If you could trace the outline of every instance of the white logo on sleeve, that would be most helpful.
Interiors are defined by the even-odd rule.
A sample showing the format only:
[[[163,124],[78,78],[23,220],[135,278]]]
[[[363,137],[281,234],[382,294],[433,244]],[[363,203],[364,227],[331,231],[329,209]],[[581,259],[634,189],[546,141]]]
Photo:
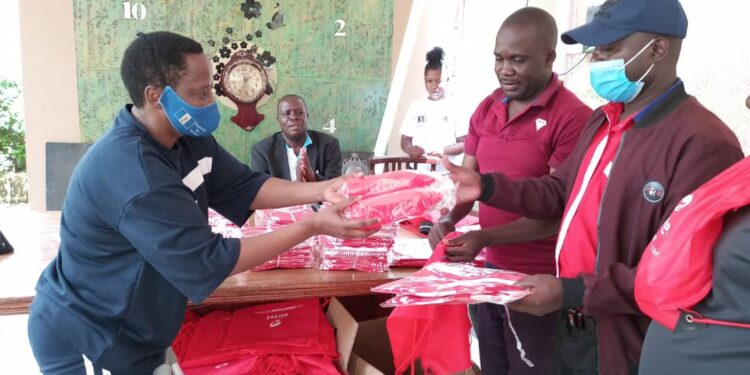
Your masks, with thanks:
[[[547,125],[547,121],[543,119],[539,118],[537,118],[536,121],[536,130],[538,131]]]

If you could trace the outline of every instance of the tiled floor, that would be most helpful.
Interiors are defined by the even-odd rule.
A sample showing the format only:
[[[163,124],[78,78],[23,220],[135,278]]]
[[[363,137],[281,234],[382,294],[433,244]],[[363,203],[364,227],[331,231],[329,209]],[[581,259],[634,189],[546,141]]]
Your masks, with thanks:
[[[13,264],[13,267],[5,267],[7,257],[0,257],[0,272],[9,273],[2,279],[10,284],[17,284],[7,280],[14,280],[19,283],[23,280],[32,280],[29,284],[33,289],[34,281],[39,276],[36,270],[31,274],[23,269],[23,264],[38,262],[39,260],[25,258],[34,256],[31,254],[22,254],[25,248],[35,245],[39,242],[54,242],[58,233],[41,233],[39,227],[24,225],[31,222],[38,223],[48,220],[59,220],[59,213],[34,212],[26,205],[0,205],[0,229],[16,249],[16,255],[20,261]],[[16,375],[39,374],[39,372],[28,341],[27,330],[27,315],[2,315],[0,321],[0,373]],[[15,285],[0,285],[0,291],[4,288],[13,288]]]
[[[27,315],[7,315],[5,316],[0,316],[0,360],[1,366],[0,373],[7,374],[14,374],[23,375],[40,373],[37,366],[30,347],[27,336]]]

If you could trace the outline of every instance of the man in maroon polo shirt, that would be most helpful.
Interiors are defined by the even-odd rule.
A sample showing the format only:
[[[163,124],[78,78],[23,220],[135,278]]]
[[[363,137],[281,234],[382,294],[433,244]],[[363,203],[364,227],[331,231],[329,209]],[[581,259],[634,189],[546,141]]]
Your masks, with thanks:
[[[585,126],[579,142],[566,162],[550,176],[516,179],[503,174],[480,174],[470,169],[449,165],[452,176],[459,184],[458,201],[479,201],[536,219],[562,219],[556,249],[558,277],[544,274],[530,276],[518,283],[532,287],[532,294],[508,307],[515,310],[543,316],[559,309],[556,361],[556,374],[603,374],[624,375],[637,373],[642,343],[649,319],[640,312],[634,300],[633,286],[635,271],[644,248],[681,198],[743,157],[737,138],[722,121],[687,94],[676,72],[682,41],[687,31],[687,18],[678,0],[607,0],[595,14],[592,22],[562,34],[562,41],[596,47],[591,58],[590,78],[593,89],[609,103],[596,110]]]
[[[501,86],[480,103],[470,121],[470,130],[465,142],[465,156],[463,166],[484,173],[501,172],[513,178],[545,176],[563,163],[578,140],[582,128],[592,111],[564,86],[552,69],[556,54],[557,29],[553,16],[540,8],[523,8],[506,18],[497,34],[495,49],[495,72]],[[554,346],[555,314],[542,317],[513,312],[510,317],[503,306],[492,304],[482,304],[477,307],[476,331],[478,337],[482,372],[488,374],[549,374]],[[488,246],[488,266],[532,274],[554,274],[554,237],[528,243],[499,246],[487,241],[479,246],[471,238],[484,236],[492,227],[517,220],[519,215],[482,204],[479,211],[480,225],[486,229],[464,235],[454,242],[457,247],[472,247],[461,260],[472,260],[481,248]],[[446,234],[454,229],[454,224],[468,213],[472,203],[458,206],[440,220],[430,235],[433,245]],[[521,343],[525,356],[517,348],[517,341]],[[555,233],[557,226],[555,222],[548,236]]]

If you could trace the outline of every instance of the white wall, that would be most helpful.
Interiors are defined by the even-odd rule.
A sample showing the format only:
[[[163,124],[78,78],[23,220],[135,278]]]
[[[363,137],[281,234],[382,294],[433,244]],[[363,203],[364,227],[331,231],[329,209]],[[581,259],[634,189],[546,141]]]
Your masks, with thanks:
[[[21,73],[20,40],[19,32],[20,34],[18,2],[4,0],[0,2],[0,43],[3,47],[4,54],[0,61],[0,78],[12,79],[20,84],[22,80]]]
[[[464,120],[467,121],[480,101],[498,87],[497,77],[494,72],[494,47],[496,34],[504,19],[515,11],[526,5],[526,0],[452,0],[436,2],[428,1],[423,13],[416,42],[409,58],[407,79],[401,96],[386,153],[394,155],[401,154],[399,129],[410,103],[417,99],[426,95],[423,80],[426,52],[436,45],[444,48],[446,55],[443,77],[446,95],[451,96]],[[530,0],[528,5],[539,7],[548,11],[556,17],[560,29],[567,28],[559,22],[568,22],[570,10],[569,4],[563,1],[545,0]],[[565,67],[564,50],[560,42],[558,48],[558,59],[555,66],[560,70]]]
[[[746,153],[750,152],[750,111],[745,106],[745,100],[750,92],[750,40],[745,25],[750,7],[747,2],[740,0],[707,1],[703,0],[681,0],[688,18],[688,30],[678,66],[678,75],[683,79],[688,93],[696,96],[704,106],[719,116],[737,135]],[[590,105],[597,105],[601,102],[592,91],[588,82],[588,69],[586,60],[581,68],[576,70],[566,82],[566,86],[572,90]],[[601,2],[596,0],[572,0],[577,5],[576,14],[578,24],[584,22],[586,5],[595,5]]]
[[[526,5],[526,0],[447,0],[439,2],[428,1],[423,14],[416,42],[409,60],[408,73],[388,145],[387,154],[401,154],[398,131],[409,103],[425,94],[423,83],[424,53],[435,45],[441,45],[446,51],[447,70],[456,76],[447,84],[448,93],[456,96],[463,112],[468,116],[482,99],[499,85],[493,70],[494,60],[493,51],[496,32],[503,20],[514,11]],[[719,2],[700,0],[681,0],[689,19],[688,35],[684,42],[677,74],[684,80],[688,92],[696,97],[735,131],[745,151],[750,153],[750,111],[744,105],[745,99],[750,93],[750,38],[745,30],[750,3],[740,0],[723,0]],[[558,41],[558,55],[554,70],[561,74],[583,59],[581,63],[569,73],[561,77],[566,86],[594,108],[603,102],[590,88],[588,77],[588,61],[581,53],[581,45],[568,46]],[[585,22],[586,10],[589,6],[601,4],[602,0],[530,0],[528,5],[543,8],[555,16],[560,33]],[[463,16],[456,22],[457,7]],[[457,31],[452,28],[455,24],[461,25]]]
[[[739,0],[707,1],[703,0],[682,0],[689,22],[687,37],[684,42],[680,61],[678,67],[678,73],[685,82],[687,91],[697,97],[705,107],[714,112],[735,131],[746,153],[750,153],[750,111],[745,106],[745,100],[750,92],[750,37],[747,32],[750,8],[750,2]]]

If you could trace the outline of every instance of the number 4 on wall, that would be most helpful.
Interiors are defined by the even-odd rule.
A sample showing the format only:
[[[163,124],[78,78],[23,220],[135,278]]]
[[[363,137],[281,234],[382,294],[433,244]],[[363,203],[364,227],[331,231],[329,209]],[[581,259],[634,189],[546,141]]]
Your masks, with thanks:
[[[322,128],[322,130],[327,131],[332,134],[334,134],[336,131],[336,125],[335,118],[333,118],[325,124]]]

